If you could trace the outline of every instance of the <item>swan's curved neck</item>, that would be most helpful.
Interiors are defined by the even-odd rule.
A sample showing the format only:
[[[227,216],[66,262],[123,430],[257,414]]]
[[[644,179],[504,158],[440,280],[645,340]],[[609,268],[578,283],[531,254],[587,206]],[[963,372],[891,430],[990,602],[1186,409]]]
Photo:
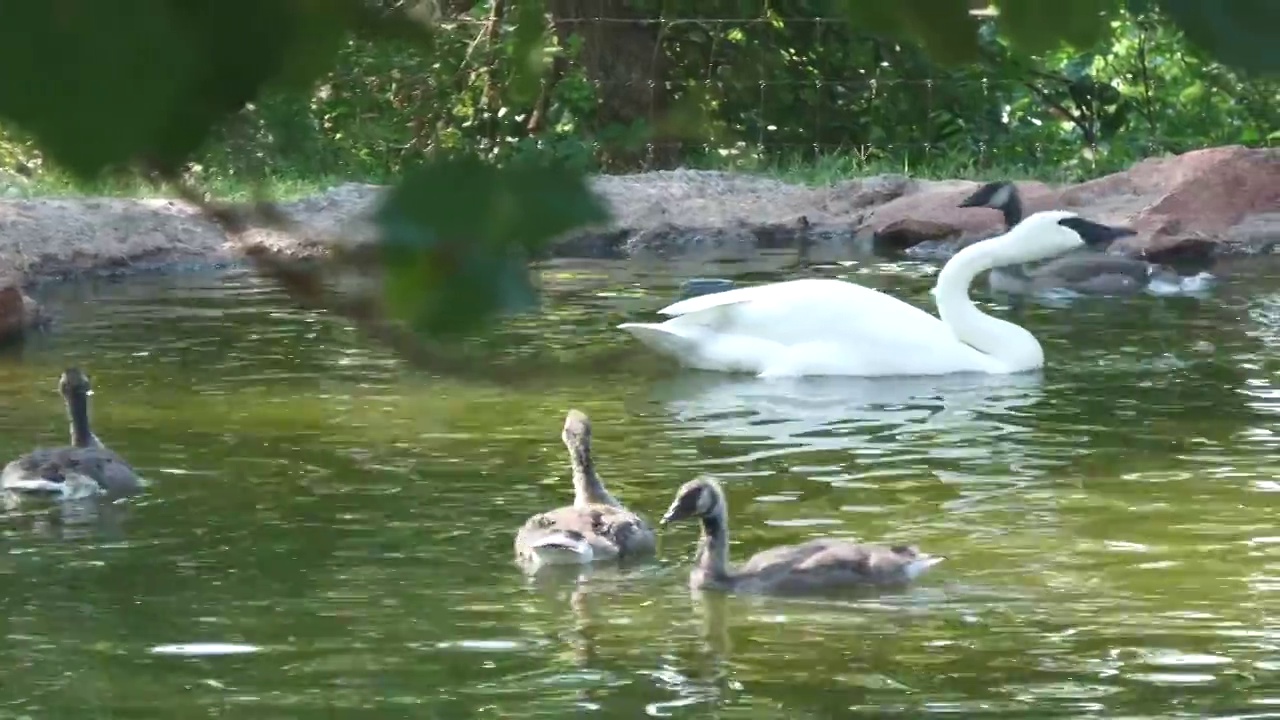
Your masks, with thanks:
[[[940,317],[952,330],[958,339],[985,354],[1011,372],[1032,369],[1043,363],[1043,349],[1031,333],[1018,325],[990,316],[978,309],[969,296],[969,288],[975,276],[998,265],[998,246],[992,245],[993,239],[971,245],[958,252],[941,270],[936,283],[935,298]]]
[[[100,447],[101,443],[91,431],[88,410],[88,398],[85,393],[73,392],[66,397],[66,402],[70,424],[71,442],[73,446],[82,448],[89,447]]]
[[[595,469],[589,441],[582,438],[566,439],[566,445],[569,451],[575,495],[573,505],[581,507],[593,504],[600,504],[618,507],[622,506],[607,490]]]

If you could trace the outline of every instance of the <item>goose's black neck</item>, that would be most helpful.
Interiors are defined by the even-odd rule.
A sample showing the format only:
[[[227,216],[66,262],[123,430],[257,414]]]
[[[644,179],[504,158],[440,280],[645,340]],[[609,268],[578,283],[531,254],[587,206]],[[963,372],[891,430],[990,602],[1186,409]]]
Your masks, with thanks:
[[[1010,185],[1008,198],[1002,205],[1000,209],[1006,226],[1006,230],[1011,229],[1023,220],[1023,208],[1018,193],[1014,187]]]
[[[71,425],[72,444],[76,447],[96,447],[96,439],[91,431],[88,408],[88,395],[83,392],[71,392],[66,398],[67,407]]]

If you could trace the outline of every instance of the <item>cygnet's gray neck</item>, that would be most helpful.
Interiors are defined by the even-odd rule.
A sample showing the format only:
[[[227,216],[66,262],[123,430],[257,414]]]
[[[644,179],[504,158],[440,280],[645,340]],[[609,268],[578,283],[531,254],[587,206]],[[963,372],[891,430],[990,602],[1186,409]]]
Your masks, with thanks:
[[[579,438],[566,440],[566,445],[569,451],[575,494],[574,505],[579,506],[601,504],[620,507],[619,503],[607,490],[595,469],[589,442]]]
[[[723,581],[728,579],[730,575],[728,561],[729,533],[727,517],[722,503],[712,512],[700,517],[701,529],[697,562],[699,567],[712,578]]]

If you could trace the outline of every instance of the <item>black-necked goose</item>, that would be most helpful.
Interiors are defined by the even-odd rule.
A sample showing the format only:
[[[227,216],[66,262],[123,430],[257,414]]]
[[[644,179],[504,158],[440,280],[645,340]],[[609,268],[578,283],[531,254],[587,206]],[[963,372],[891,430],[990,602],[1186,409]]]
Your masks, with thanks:
[[[96,496],[115,498],[136,494],[144,488],[145,484],[130,465],[117,453],[106,447],[91,430],[88,403],[92,390],[89,378],[77,368],[69,368],[63,372],[59,380],[59,391],[63,396],[70,421],[71,445],[54,448],[38,448],[8,463],[0,473],[0,486],[12,497],[37,496],[74,499]]]
[[[1128,256],[1085,250],[1050,260],[1038,266],[1018,265],[993,268],[987,280],[992,291],[1011,294],[1033,294],[1061,288],[1088,295],[1130,295],[1148,291],[1158,294],[1173,294],[1201,290],[1213,280],[1206,271],[1193,276],[1183,276],[1171,268]],[[1023,205],[1015,185],[1007,181],[996,181],[985,184],[960,203],[959,207],[984,207],[1001,211],[1006,229],[1016,226],[1023,218]]]

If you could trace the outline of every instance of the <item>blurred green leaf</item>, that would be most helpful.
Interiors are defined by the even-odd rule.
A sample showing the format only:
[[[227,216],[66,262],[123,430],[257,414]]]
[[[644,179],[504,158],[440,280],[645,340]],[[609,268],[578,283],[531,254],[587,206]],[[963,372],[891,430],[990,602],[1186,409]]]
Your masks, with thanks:
[[[893,3],[877,2],[868,2],[864,0],[846,0],[841,4],[852,25],[857,32],[873,35],[901,36],[903,32],[903,24],[901,20],[901,16]]]
[[[185,88],[201,69],[197,38],[187,37],[181,20],[167,3],[132,3],[122,7],[87,0],[83,2],[0,2],[0,113],[31,133],[46,153],[68,169],[83,176],[93,176],[110,164],[124,162],[149,149],[164,129]]]
[[[90,0],[60,0],[56,2],[10,2],[0,4],[0,112],[37,138],[43,150],[66,169],[86,180],[113,166],[144,162],[151,168],[169,171],[181,166],[208,137],[215,126],[259,95],[265,85],[287,68],[291,85],[306,84],[331,67],[346,20],[342,9],[358,5],[360,0],[137,0],[117,5]]]
[[[882,2],[875,0],[846,0],[841,5],[853,26],[858,32],[921,42],[932,57],[944,63],[960,63],[976,61],[979,57],[978,32],[978,21],[969,11],[969,0],[897,0],[893,2]]]
[[[716,136],[718,128],[716,119],[710,111],[714,101],[706,87],[696,85],[687,89],[685,94],[671,103],[667,113],[656,121],[654,128],[655,134],[669,141],[677,139],[689,142],[708,143],[713,144],[722,139]]]
[[[358,23],[358,11],[345,0],[291,0],[297,8],[297,20],[282,59],[282,66],[273,81],[278,89],[307,91],[315,83],[317,78],[332,69],[336,57],[351,27]],[[423,35],[427,35],[426,29],[422,28]]]
[[[385,265],[385,300],[390,313],[423,333],[452,337],[478,328],[493,316],[524,311],[537,305],[537,294],[526,265],[531,254],[564,233],[587,224],[607,222],[608,215],[602,203],[589,191],[584,177],[567,169],[531,163],[516,164],[504,170],[470,157],[432,162],[410,173],[389,195],[376,217],[383,234],[381,246]]]
[[[903,24],[913,35],[921,41],[929,55],[942,63],[959,64],[979,61],[981,56],[978,39],[979,21],[971,12],[969,0],[898,0],[892,4],[903,14]]]
[[[1039,0],[995,0],[999,11],[999,26],[1008,37],[1012,46],[1028,54],[1039,54],[1061,47],[1064,43],[1082,49],[1093,47],[1108,35],[1110,17],[1119,9],[1113,0],[1076,0],[1070,3],[1046,3]]]
[[[1219,62],[1251,72],[1270,75],[1280,75],[1280,2],[1271,0],[1159,0],[1159,5],[1191,42],[1210,52]]]

